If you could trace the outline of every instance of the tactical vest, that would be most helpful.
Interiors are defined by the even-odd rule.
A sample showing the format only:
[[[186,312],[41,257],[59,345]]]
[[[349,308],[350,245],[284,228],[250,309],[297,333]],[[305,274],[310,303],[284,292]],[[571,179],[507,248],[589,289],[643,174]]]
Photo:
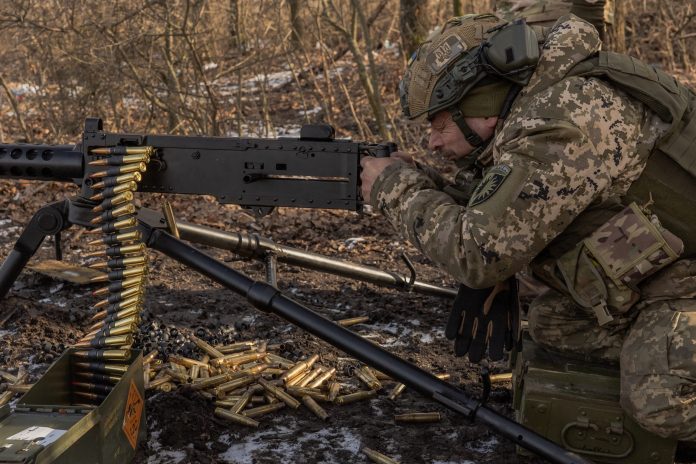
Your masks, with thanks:
[[[571,68],[567,76],[595,77],[606,81],[642,103],[671,126],[664,136],[659,139],[643,173],[631,186],[624,200],[624,205],[634,201],[639,204],[651,203],[650,209],[657,216],[664,227],[683,240],[685,248],[682,257],[696,257],[696,180],[696,95],[673,77],[630,56],[603,51]]]

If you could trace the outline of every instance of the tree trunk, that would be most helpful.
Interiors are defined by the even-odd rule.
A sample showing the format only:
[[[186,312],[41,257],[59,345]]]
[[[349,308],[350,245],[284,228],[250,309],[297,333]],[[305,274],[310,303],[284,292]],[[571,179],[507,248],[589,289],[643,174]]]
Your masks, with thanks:
[[[453,16],[457,17],[463,15],[462,1],[460,0],[454,0],[452,1],[453,9]]]
[[[290,11],[290,23],[292,32],[291,39],[292,44],[296,47],[301,45],[304,35],[304,30],[302,22],[300,16],[300,0],[288,0],[289,7]]]
[[[429,29],[427,14],[427,0],[400,0],[400,26],[402,41],[402,47],[407,57],[410,56],[427,37]]]
[[[627,49],[626,40],[626,0],[613,0],[614,6],[613,24],[608,27],[607,35],[608,49],[621,53],[625,53]]]

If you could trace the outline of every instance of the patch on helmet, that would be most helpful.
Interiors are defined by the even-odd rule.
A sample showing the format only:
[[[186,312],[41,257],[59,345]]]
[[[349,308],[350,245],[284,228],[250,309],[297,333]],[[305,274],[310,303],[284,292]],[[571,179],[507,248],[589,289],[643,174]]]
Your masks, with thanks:
[[[466,44],[461,40],[459,36],[453,34],[445,39],[441,44],[429,51],[426,60],[426,64],[433,74],[437,74],[449,63],[467,49]]]
[[[484,202],[494,195],[511,172],[512,168],[504,164],[494,166],[487,172],[474,191],[469,201],[468,206],[473,207]]]

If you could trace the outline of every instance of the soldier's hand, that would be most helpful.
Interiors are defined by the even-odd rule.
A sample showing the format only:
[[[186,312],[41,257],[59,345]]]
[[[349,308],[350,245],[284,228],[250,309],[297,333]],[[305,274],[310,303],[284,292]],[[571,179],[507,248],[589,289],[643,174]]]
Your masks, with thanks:
[[[519,335],[519,308],[517,300],[516,281],[514,277],[492,287],[484,289],[474,289],[461,285],[450,314],[445,333],[448,339],[454,340],[455,354],[460,357],[467,353],[471,362],[479,362],[487,353],[490,360],[498,360],[502,358],[505,350],[511,350],[517,342]]]
[[[365,201],[369,202],[372,188],[375,181],[386,167],[396,163],[405,163],[404,157],[408,158],[412,164],[413,160],[407,155],[401,152],[395,152],[389,157],[381,158],[366,156],[361,159],[361,188],[362,196]]]

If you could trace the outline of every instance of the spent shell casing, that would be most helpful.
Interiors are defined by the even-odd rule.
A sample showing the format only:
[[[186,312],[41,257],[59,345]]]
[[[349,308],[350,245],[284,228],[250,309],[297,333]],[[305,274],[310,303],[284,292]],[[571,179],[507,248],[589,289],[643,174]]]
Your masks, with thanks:
[[[6,392],[0,393],[0,407],[1,407],[8,403],[12,398],[14,396],[14,392],[10,391],[4,391]]]
[[[291,368],[296,364],[291,361],[276,354],[272,353],[267,353],[267,357],[272,363],[276,363],[280,365],[282,368],[287,369]]]
[[[260,360],[264,358],[266,354],[264,353],[250,353],[246,354],[240,354],[225,356],[215,359],[214,363],[218,365],[237,366],[254,361]]]
[[[231,408],[241,399],[242,395],[231,395],[222,400],[218,399],[214,401],[215,406],[230,409]]]
[[[257,343],[253,341],[245,341],[226,345],[216,346],[215,348],[222,353],[226,355],[231,354],[237,353],[250,350],[252,348],[257,346]]]
[[[233,373],[228,372],[206,378],[195,379],[192,383],[191,388],[195,390],[202,390],[216,387],[225,383],[231,380]]]
[[[137,189],[137,183],[134,181],[127,182],[110,187],[105,188],[98,193],[88,198],[93,201],[99,201],[107,199],[115,196],[125,192],[135,192]]]
[[[152,350],[143,357],[143,364],[147,364],[152,362],[157,356],[159,354],[158,350]]]
[[[132,335],[128,334],[126,335],[120,335],[104,337],[97,337],[79,342],[74,345],[77,348],[98,348],[121,347],[123,346],[132,345],[133,341]]]
[[[131,353],[130,349],[89,349],[91,350],[75,351],[74,354],[77,357],[100,361],[104,360],[113,361],[129,361],[131,357]]]
[[[230,407],[231,412],[239,414],[249,403],[253,394],[253,390],[249,389],[238,399],[231,408]]]
[[[5,371],[0,370],[0,377],[10,383],[17,383],[19,378],[15,375]]]
[[[94,229],[89,230],[85,233],[93,235],[100,233],[110,234],[135,227],[137,224],[137,219],[135,216],[131,216],[115,221],[106,223]]]
[[[510,372],[506,372],[508,373],[504,373],[494,374],[490,375],[490,382],[493,383],[501,383],[508,382],[512,380],[512,373]]]
[[[85,371],[76,371],[75,375],[86,381],[96,383],[100,383],[104,384],[106,383],[111,384],[115,384],[120,381],[121,377],[117,375],[111,375]]]
[[[329,385],[328,400],[332,402],[334,402],[340,393],[341,385],[339,382],[334,381]]]
[[[134,196],[131,191],[125,191],[115,196],[108,198],[104,200],[97,206],[92,209],[93,212],[97,213],[108,210],[116,206],[129,202],[133,201]]]
[[[323,383],[329,379],[335,374],[336,370],[336,368],[330,368],[330,369],[324,372],[320,375],[313,381],[307,385],[308,387],[312,388],[316,388],[320,387]]]
[[[126,269],[122,269],[111,271],[103,275],[96,277],[90,279],[90,282],[95,283],[111,281],[111,282],[121,280],[127,278],[134,277],[143,276],[147,274],[147,266],[139,266],[132,268]]]
[[[88,242],[88,245],[92,246],[101,245],[114,246],[121,245],[125,243],[136,241],[142,241],[142,236],[139,230],[134,230],[132,231],[115,234],[110,234],[100,239]]]
[[[304,396],[309,396],[316,400],[324,401],[328,401],[328,396],[324,393],[317,389],[302,387],[291,386],[286,388],[288,392],[295,397],[300,398]]]
[[[303,396],[302,399],[303,404],[313,413],[322,420],[328,419],[329,415],[312,397],[308,396]]]
[[[146,389],[153,389],[158,387],[162,385],[163,384],[171,382],[172,378],[172,377],[168,375],[164,375],[164,376],[152,380],[148,382],[147,381]]]
[[[234,379],[219,385],[215,389],[215,393],[218,398],[224,397],[226,393],[232,391],[250,384],[254,382],[258,379],[258,376],[252,375],[248,375],[241,378]]]
[[[125,373],[128,369],[130,365],[124,364],[107,363],[97,362],[74,362],[73,364],[76,369],[88,370],[88,371],[105,373],[110,374],[117,374],[121,375]]]
[[[108,167],[107,169],[93,173],[88,177],[92,179],[112,177],[136,172],[141,173],[146,171],[147,167],[145,163],[141,162],[139,163],[135,163],[118,166]]]
[[[401,383],[397,383],[393,388],[388,397],[389,399],[393,401],[403,392],[406,387],[405,384]]]
[[[129,298],[143,293],[143,289],[138,286],[134,286],[122,291],[117,293],[113,293],[106,298],[100,301],[93,306],[94,309],[100,308],[112,304],[116,304]]]
[[[15,393],[25,393],[29,391],[33,386],[33,384],[11,384],[7,386],[7,390],[12,392]]]
[[[154,148],[150,146],[130,146],[118,145],[120,146],[106,147],[99,147],[90,149],[90,154],[95,155],[139,155],[144,154],[151,156],[154,152]]]
[[[368,388],[375,390],[379,390],[383,387],[380,381],[376,379],[367,366],[363,366],[355,371],[355,374],[358,378],[360,380],[368,386]]]
[[[127,203],[114,209],[108,210],[104,212],[99,216],[94,218],[89,222],[92,224],[100,224],[112,221],[123,216],[135,214],[136,213],[136,209],[135,205],[131,203]]]
[[[323,373],[324,369],[321,367],[319,367],[314,369],[308,373],[298,382],[295,385],[302,387],[305,387],[322,373]]]
[[[197,367],[208,367],[208,364],[197,360],[181,356],[171,355],[168,358],[169,361],[184,366],[188,368]]]
[[[379,464],[399,464],[399,462],[383,454],[369,448],[365,447],[361,451],[373,462]]]
[[[377,390],[366,390],[364,391],[360,391],[350,394],[339,396],[335,399],[335,404],[347,404],[366,399],[372,398],[377,395]]]
[[[234,413],[230,411],[223,408],[216,408],[214,412],[215,416],[235,422],[244,425],[255,427],[259,427],[259,422],[251,418],[244,415]]]
[[[220,358],[225,355],[206,342],[192,335],[191,334],[190,338],[198,347],[200,349],[206,353],[212,358]]]
[[[167,393],[172,391],[176,389],[176,387],[174,383],[170,382],[165,382],[156,387],[160,390]]]
[[[314,363],[319,359],[319,355],[315,355],[311,356],[308,360],[299,362],[281,376],[281,379],[287,382],[288,381],[300,375],[305,371],[311,368]]]
[[[286,404],[291,408],[296,409],[299,407],[300,403],[294,398],[280,388],[273,385],[264,379],[258,379],[258,383],[269,393]]]
[[[183,372],[172,369],[166,368],[163,371],[165,374],[178,381],[181,383],[187,384],[191,383],[192,380],[185,369]]]
[[[73,387],[82,391],[99,393],[107,395],[112,391],[114,385],[99,384],[95,383],[81,382],[72,382],[71,384]]]
[[[143,153],[144,154],[124,155],[114,155],[107,158],[104,158],[91,161],[88,164],[92,166],[119,166],[124,164],[139,163],[139,162],[148,163],[150,159],[150,155]]]
[[[360,317],[356,317],[344,319],[342,319],[335,322],[343,327],[347,327],[369,321],[369,316],[358,316]]]
[[[99,182],[93,184],[91,189],[97,190],[116,186],[124,183],[133,182],[139,183],[142,179],[142,174],[139,172],[130,172],[132,173],[124,174],[119,176],[109,177],[104,178]]]
[[[274,403],[268,404],[249,409],[242,411],[242,415],[246,417],[253,418],[259,417],[282,409],[287,405],[283,402],[276,402]]]
[[[410,413],[395,415],[394,418],[395,422],[412,423],[426,423],[439,422],[442,418],[440,412],[424,412],[420,413]]]
[[[125,258],[111,259],[105,262],[96,263],[89,266],[90,268],[95,269],[106,269],[104,268],[114,269],[127,268],[135,266],[141,266],[145,264],[148,258],[144,255],[139,256],[134,256]]]
[[[107,286],[92,292],[92,296],[101,296],[122,291],[131,288],[136,288],[146,282],[144,276],[137,276],[120,281],[112,282]]]

